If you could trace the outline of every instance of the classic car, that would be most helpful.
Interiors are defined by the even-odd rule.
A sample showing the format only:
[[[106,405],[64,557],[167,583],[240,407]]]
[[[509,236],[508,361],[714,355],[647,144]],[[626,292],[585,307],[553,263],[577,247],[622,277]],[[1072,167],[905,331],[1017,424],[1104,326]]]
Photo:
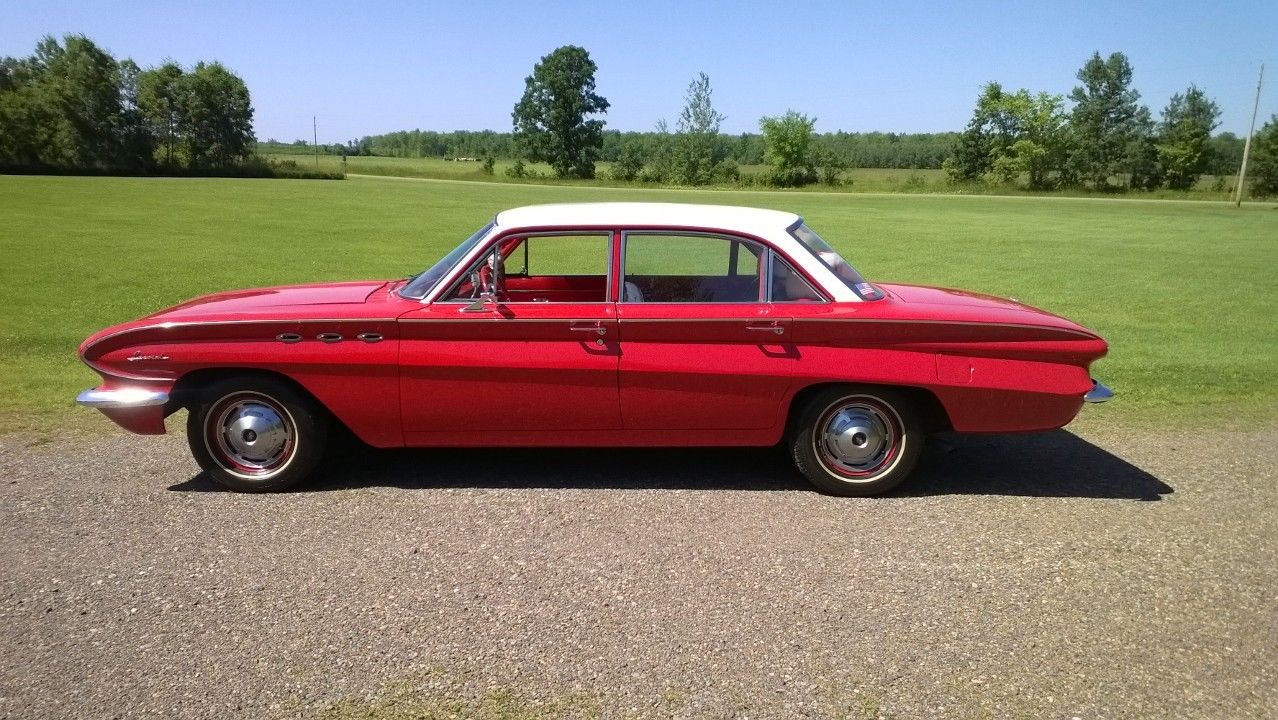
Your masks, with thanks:
[[[135,434],[164,434],[166,416],[185,407],[190,451],[212,479],[236,491],[271,491],[296,486],[321,462],[330,428],[338,423],[372,447],[645,446],[784,446],[816,487],[839,495],[874,496],[908,477],[930,432],[1042,432],[1071,422],[1085,401],[1104,401],[1113,393],[1090,377],[1089,366],[1108,351],[1105,340],[1076,323],[1016,301],[958,290],[868,281],[796,214],[752,208],[650,203],[593,203],[536,206],[505,210],[429,268],[406,279],[300,285],[215,293],[97,333],[81,344],[80,356],[103,380],[77,398]]]

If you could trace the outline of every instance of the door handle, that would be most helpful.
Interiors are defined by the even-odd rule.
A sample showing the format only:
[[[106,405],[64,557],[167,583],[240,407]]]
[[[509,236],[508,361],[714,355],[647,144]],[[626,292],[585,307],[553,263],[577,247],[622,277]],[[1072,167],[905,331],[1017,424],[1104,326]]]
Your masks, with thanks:
[[[777,335],[782,335],[786,332],[784,326],[775,323],[767,325],[747,325],[745,329],[749,331],[762,332],[772,332]]]
[[[607,329],[602,324],[591,326],[584,326],[574,325],[569,328],[571,331],[580,332],[591,332],[601,336],[606,335]]]

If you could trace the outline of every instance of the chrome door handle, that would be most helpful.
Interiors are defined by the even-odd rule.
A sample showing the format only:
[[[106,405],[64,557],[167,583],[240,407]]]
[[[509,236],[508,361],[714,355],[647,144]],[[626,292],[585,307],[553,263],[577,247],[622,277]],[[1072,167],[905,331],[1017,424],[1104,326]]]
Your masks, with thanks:
[[[606,327],[599,325],[597,326],[572,326],[568,329],[572,331],[581,332],[592,332],[600,336],[606,335]]]
[[[745,330],[760,332],[772,332],[777,335],[783,335],[785,331],[784,326],[773,324],[771,325],[747,325]]]

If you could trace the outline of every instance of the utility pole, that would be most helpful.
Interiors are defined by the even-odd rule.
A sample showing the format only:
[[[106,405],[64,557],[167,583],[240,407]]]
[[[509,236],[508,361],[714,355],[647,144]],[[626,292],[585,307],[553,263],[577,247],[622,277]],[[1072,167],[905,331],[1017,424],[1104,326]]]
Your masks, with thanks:
[[[1236,192],[1235,201],[1236,207],[1240,207],[1245,179],[1251,141],[1253,133],[1263,79],[1264,63],[1261,62],[1252,116],[1248,134],[1245,142],[1243,155]]]
[[[319,158],[317,138],[317,123],[316,116],[313,115],[313,143],[315,163],[317,170],[319,166]],[[1244,155],[1244,169],[1245,167],[1245,153]],[[1248,143],[1250,140],[1250,135],[1248,138]],[[1254,124],[1254,117],[1253,122]]]

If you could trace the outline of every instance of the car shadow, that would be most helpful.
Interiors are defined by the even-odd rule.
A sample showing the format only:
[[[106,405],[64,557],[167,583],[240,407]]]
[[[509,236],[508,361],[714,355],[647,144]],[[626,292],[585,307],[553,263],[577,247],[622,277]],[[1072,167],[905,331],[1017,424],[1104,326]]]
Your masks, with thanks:
[[[348,440],[338,446],[299,492],[318,492],[371,487],[414,489],[457,488],[659,489],[782,491],[814,492],[781,448],[694,448],[660,449],[612,448],[528,449],[412,449],[378,450]],[[1137,466],[1064,430],[1038,434],[989,436],[942,435],[930,440],[912,477],[890,495],[908,497],[958,494],[1156,500],[1174,489]],[[198,492],[223,490],[203,472],[168,489]]]

